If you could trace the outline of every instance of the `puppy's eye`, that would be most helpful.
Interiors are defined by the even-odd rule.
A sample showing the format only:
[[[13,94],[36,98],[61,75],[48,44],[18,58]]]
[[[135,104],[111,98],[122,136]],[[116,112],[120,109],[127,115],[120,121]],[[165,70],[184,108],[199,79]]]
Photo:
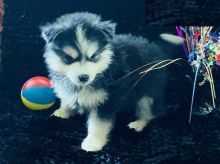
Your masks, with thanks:
[[[75,61],[74,60],[71,56],[64,54],[66,55],[64,55],[61,57],[63,61],[67,64],[71,64]]]
[[[100,56],[96,53],[94,54],[90,57],[89,58],[90,61],[97,61],[99,57]]]
[[[66,64],[71,64],[77,59],[72,58],[72,57],[61,50],[57,49],[55,49],[56,54],[60,56],[61,60]]]

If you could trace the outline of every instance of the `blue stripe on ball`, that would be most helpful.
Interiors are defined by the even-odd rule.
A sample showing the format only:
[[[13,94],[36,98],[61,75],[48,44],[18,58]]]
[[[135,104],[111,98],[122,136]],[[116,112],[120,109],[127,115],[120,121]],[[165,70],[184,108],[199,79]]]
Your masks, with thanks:
[[[54,102],[56,98],[54,93],[52,89],[48,87],[42,86],[33,86],[35,87],[28,88],[22,91],[22,96],[26,98],[29,101],[33,103],[40,104],[48,104]]]

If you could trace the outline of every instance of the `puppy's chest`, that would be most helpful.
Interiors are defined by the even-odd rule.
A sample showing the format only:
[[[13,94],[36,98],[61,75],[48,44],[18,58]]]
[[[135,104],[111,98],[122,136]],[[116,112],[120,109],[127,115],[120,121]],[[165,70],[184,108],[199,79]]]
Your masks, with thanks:
[[[80,90],[77,95],[77,102],[79,106],[91,109],[97,108],[100,105],[104,103],[108,99],[108,95],[106,91],[102,89],[96,89],[98,90],[88,88],[84,88]]]

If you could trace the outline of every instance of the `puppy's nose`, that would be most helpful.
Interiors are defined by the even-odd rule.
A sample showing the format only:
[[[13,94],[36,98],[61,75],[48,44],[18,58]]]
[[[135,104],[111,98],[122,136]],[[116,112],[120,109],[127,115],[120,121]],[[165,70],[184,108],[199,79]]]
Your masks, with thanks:
[[[81,74],[83,75],[79,75],[79,81],[84,83],[88,81],[89,77],[87,74]]]

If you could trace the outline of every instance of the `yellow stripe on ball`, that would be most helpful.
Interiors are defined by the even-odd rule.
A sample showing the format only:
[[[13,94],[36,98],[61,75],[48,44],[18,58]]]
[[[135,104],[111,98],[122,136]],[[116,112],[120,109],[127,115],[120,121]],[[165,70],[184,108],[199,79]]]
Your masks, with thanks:
[[[43,104],[45,105],[33,103],[29,101],[22,96],[21,97],[22,101],[26,107],[27,107],[33,110],[42,110],[50,108],[55,102],[54,102],[47,104]]]

